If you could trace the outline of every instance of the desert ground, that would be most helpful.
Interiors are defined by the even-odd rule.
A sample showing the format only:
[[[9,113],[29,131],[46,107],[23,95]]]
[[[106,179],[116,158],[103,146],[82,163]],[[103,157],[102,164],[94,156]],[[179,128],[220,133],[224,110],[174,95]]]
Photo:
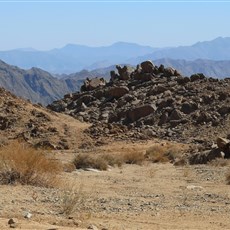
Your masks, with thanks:
[[[48,188],[16,184],[17,185],[0,185],[0,229],[9,229],[8,220],[15,217],[17,224],[16,229],[67,229],[106,229],[110,230],[133,229],[230,229],[230,188],[226,181],[226,174],[229,170],[228,160],[224,160],[225,164],[215,163],[204,165],[192,165],[176,166],[170,163],[157,163],[143,162],[142,165],[125,164],[120,167],[110,167],[107,171],[92,170],[94,169],[84,170],[80,169],[61,173],[59,186],[52,188]],[[105,152],[112,153],[126,152],[135,150],[144,151],[160,140],[152,140],[138,143],[122,142],[114,142],[99,147],[89,148],[87,152],[101,153]],[[66,163],[71,162],[76,152],[72,150],[61,150],[52,152],[54,158]],[[31,218],[24,218],[27,212],[32,214]]]

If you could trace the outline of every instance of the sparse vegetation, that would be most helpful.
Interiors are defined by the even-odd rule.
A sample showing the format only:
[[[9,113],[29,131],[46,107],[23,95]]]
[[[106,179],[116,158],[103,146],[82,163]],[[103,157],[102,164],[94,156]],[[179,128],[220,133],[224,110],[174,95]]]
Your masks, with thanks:
[[[216,167],[221,167],[228,166],[230,164],[229,159],[219,158],[215,158],[217,159],[212,160],[209,164]]]
[[[103,158],[102,156],[94,154],[87,154],[81,153],[83,154],[79,154],[74,158],[73,162],[75,166],[78,169],[83,168],[93,168],[101,170],[107,170],[108,166],[108,162],[104,159]]]
[[[109,165],[110,166],[116,166],[120,167],[124,164],[136,164],[141,165],[142,163],[145,159],[144,154],[136,151],[130,151],[132,152],[128,152],[116,154],[84,154],[86,153],[79,154],[74,158],[73,163],[77,169],[84,168],[93,168],[101,170],[107,170]]]
[[[146,152],[145,156],[147,160],[152,162],[155,163],[159,162],[163,163],[168,162],[174,162],[176,158],[180,155],[181,151],[181,148],[176,144],[156,144],[146,150]]]
[[[134,164],[141,165],[145,160],[145,158],[144,153],[136,151],[132,151],[125,153],[123,156],[124,162],[127,164]]]
[[[84,198],[83,187],[82,185],[78,187],[77,188],[75,184],[69,185],[71,184],[67,184],[63,190],[60,190],[60,192],[59,196],[61,200],[61,213],[67,215],[69,215],[75,212],[76,211],[78,206],[82,203],[84,203]]]
[[[47,158],[47,157],[43,151],[37,150],[25,144],[14,141],[8,145],[1,148],[0,151],[0,184],[13,184],[17,183],[37,186],[52,187],[57,181],[57,176],[61,170],[61,165],[57,162]]]

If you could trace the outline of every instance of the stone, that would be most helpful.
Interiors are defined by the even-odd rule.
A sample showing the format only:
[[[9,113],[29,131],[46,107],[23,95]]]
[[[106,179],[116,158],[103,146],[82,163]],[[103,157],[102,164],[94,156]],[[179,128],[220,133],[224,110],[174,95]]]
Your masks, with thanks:
[[[169,121],[176,120],[180,120],[184,117],[183,116],[179,110],[175,109],[174,109],[169,116]]]
[[[198,105],[196,103],[192,102],[184,102],[181,106],[181,111],[186,114],[189,114],[197,110],[198,109]]]
[[[216,141],[217,145],[220,150],[224,152],[225,156],[223,157],[227,158],[230,158],[230,140],[226,139],[227,138],[218,137]]]
[[[16,218],[12,218],[8,220],[8,224],[10,225],[18,223],[18,220]]]
[[[133,72],[133,68],[130,67],[125,65],[126,66],[121,67],[120,65],[116,65],[116,67],[118,71],[119,75],[119,79],[122,80],[129,80],[132,72]]]
[[[112,97],[116,98],[120,98],[120,97],[124,96],[124,95],[129,93],[129,91],[128,87],[123,86],[121,87],[114,87],[110,89],[109,88],[108,94]]]
[[[148,60],[149,61],[145,61],[140,64],[140,65],[142,69],[142,73],[153,73],[154,69],[154,65],[152,61]]]
[[[130,110],[128,111],[127,112],[127,118],[132,122],[136,121],[141,118],[147,116],[155,111],[154,107],[150,105],[144,105]]]
[[[90,224],[87,229],[95,230],[99,230],[95,225],[91,224]]]
[[[203,151],[204,152],[200,152],[190,156],[189,159],[189,163],[193,165],[194,164],[206,164],[211,161],[217,158],[222,158],[223,156],[222,151],[218,148],[212,148],[214,149]]]
[[[86,91],[90,91],[95,89],[101,86],[105,86],[106,82],[104,78],[95,77],[97,78],[93,78],[91,79],[87,78],[84,82],[84,84],[81,88],[82,93],[83,92]]]
[[[194,74],[190,76],[190,77],[191,82],[198,81],[196,80],[201,80],[205,78],[204,74],[200,73],[196,73],[198,74]]]

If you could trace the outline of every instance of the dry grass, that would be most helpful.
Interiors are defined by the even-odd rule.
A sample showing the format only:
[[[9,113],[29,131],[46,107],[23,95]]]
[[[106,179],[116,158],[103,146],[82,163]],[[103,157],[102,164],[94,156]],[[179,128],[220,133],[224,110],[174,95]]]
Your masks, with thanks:
[[[25,185],[31,185],[38,186],[51,187],[55,185],[57,181],[57,177],[61,170],[61,166],[58,162],[48,159],[44,152],[35,149],[25,144],[15,141],[8,144],[10,145],[5,146],[0,149],[0,184],[12,184],[19,183]]]
[[[163,163],[168,162],[174,162],[181,154],[182,148],[177,144],[170,144],[167,143],[163,144],[156,144],[147,149],[146,152],[145,156],[147,160],[152,162],[155,163],[159,162]]]
[[[145,156],[144,153],[136,151],[129,151],[131,152],[124,153],[122,157],[123,157],[123,161],[127,164],[133,164],[142,165],[145,160]]]
[[[101,170],[107,170],[109,166],[116,166],[120,167],[124,164],[136,164],[141,165],[142,163],[145,159],[144,154],[139,152],[134,151],[130,151],[130,152],[121,153],[117,154],[93,154],[85,153],[79,154],[74,158],[73,163],[77,169],[93,168]]]
[[[83,154],[79,154],[74,158],[73,163],[77,169],[93,168],[96,169],[103,170],[107,170],[108,166],[108,162],[99,155],[94,154],[90,154],[82,153]]]
[[[65,189],[61,190],[59,196],[61,201],[61,205],[60,210],[61,208],[61,214],[67,215],[67,216],[74,213],[78,208],[79,205],[80,207],[80,204],[84,203],[85,199],[84,198],[83,186],[82,185],[77,188],[78,187],[74,184],[66,184]]]
[[[229,159],[219,158],[217,158],[208,163],[211,165],[217,167],[221,167],[228,166],[230,164]]]
[[[230,184],[230,169],[226,174],[226,182],[229,186]]]

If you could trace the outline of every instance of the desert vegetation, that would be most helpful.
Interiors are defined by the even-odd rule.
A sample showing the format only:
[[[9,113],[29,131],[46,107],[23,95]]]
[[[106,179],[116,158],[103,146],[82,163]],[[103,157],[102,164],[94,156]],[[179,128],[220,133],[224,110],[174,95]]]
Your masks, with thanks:
[[[17,141],[12,141],[9,145],[1,147],[0,152],[0,184],[12,184],[19,183],[23,185],[31,185],[48,187],[52,187],[57,181],[57,177],[61,170],[61,164],[56,161],[49,159],[44,151],[35,149],[31,147],[24,143],[21,143]]]

